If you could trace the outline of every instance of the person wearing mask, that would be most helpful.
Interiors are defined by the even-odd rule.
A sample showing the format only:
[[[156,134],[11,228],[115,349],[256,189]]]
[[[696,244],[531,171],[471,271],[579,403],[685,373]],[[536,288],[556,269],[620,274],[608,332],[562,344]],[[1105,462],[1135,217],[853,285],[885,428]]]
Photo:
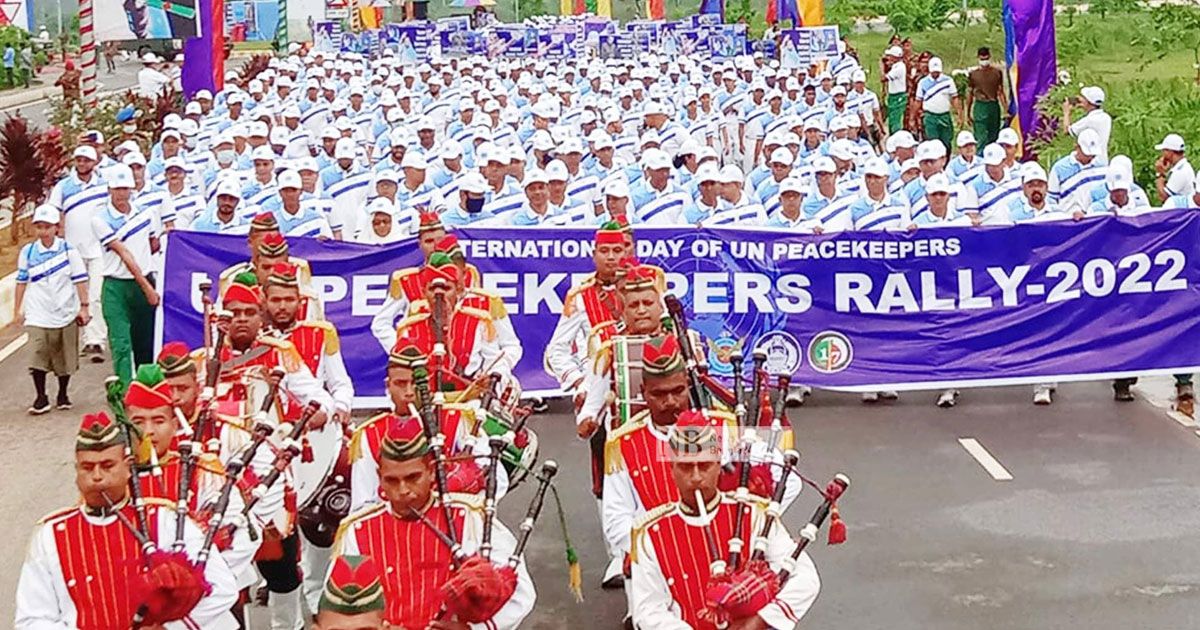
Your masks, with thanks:
[[[967,123],[973,126],[974,138],[983,146],[987,146],[996,140],[1002,125],[1002,112],[1007,111],[1003,71],[992,63],[990,48],[981,46],[977,51],[978,65],[968,73],[966,109]]]
[[[457,192],[457,203],[451,205],[441,214],[442,224],[448,228],[468,225],[478,222],[493,219],[494,215],[485,208],[486,199],[485,194],[488,188],[486,180],[478,172],[470,172],[463,176]]]

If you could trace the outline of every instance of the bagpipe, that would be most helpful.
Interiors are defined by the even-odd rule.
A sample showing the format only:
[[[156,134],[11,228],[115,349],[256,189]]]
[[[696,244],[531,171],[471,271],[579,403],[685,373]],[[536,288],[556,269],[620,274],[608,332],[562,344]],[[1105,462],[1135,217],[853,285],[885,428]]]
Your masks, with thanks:
[[[489,453],[484,492],[483,523],[480,543],[475,553],[467,555],[456,527],[450,499],[450,459],[446,457],[443,447],[446,437],[441,434],[439,419],[444,398],[441,391],[429,392],[429,373],[424,364],[419,363],[414,368],[414,384],[420,404],[419,417],[434,460],[434,481],[446,525],[445,531],[420,512],[412,509],[412,514],[430,528],[450,551],[453,574],[442,587],[443,604],[434,619],[444,619],[450,616],[464,623],[482,623],[493,618],[511,598],[517,586],[517,571],[558,467],[553,460],[544,461],[538,473],[530,473],[539,481],[520,527],[520,533],[513,551],[501,565],[493,562],[491,556],[497,506],[498,476],[504,453],[513,443],[515,431],[488,436]],[[559,502],[559,515],[567,545],[568,561],[571,567],[571,586],[578,599],[578,560],[565,531],[565,518]],[[489,377],[490,385],[485,393],[483,402],[490,406],[498,380]],[[521,429],[527,414],[516,422],[515,428]]]
[[[205,578],[203,563],[193,563],[182,548],[168,551],[161,549],[151,535],[148,510],[142,494],[134,457],[145,437],[126,415],[123,400],[125,387],[117,376],[106,379],[107,401],[116,421],[122,426],[126,437],[124,446],[126,458],[134,463],[128,490],[134,516],[133,521],[105,495],[109,511],[133,534],[141,549],[143,568],[131,585],[131,600],[139,602],[130,625],[134,629],[185,619],[204,596],[211,592],[211,586]],[[182,530],[176,537],[182,538]]]

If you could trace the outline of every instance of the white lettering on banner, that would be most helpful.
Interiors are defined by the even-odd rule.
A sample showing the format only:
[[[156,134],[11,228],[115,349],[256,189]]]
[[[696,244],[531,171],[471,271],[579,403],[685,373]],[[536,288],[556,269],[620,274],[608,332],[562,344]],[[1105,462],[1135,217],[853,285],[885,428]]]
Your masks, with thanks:
[[[190,275],[189,293],[191,306],[197,313],[203,313],[203,305],[201,292],[199,290],[200,285],[204,283],[210,283],[212,282],[208,275],[202,272],[192,272]]]
[[[351,316],[360,317],[373,316],[379,309],[388,296],[389,277],[385,275],[373,274],[374,275],[353,276],[352,309]]]
[[[508,298],[516,298],[518,290],[519,276],[515,273],[489,273],[483,275],[481,279],[484,288],[495,293],[504,300],[505,307],[508,311],[510,315],[518,314],[519,310],[516,303],[510,302]]]
[[[344,278],[339,276],[317,276],[313,278],[313,285],[319,295],[322,304],[328,304],[337,302],[347,297],[348,291],[348,284]]]
[[[728,274],[715,272],[698,272],[693,275],[693,296],[692,303],[694,312],[698,314],[703,313],[729,313],[728,304],[726,297],[728,292],[727,288]],[[715,302],[715,298],[722,298]]]
[[[1186,265],[1186,256],[1181,250],[1169,249],[1157,252],[1154,256],[1140,252],[1126,256],[1116,263],[1105,259],[1090,259],[1081,266],[1072,261],[1056,261],[1046,265],[1043,282],[1029,282],[1031,265],[1018,265],[1010,270],[1000,267],[989,267],[985,271],[1001,294],[1001,305],[1015,308],[1022,297],[1042,298],[1047,305],[1087,297],[1102,298],[1115,292],[1119,294],[1156,293],[1187,290],[1187,279],[1179,277]],[[897,310],[911,313],[920,312],[985,309],[995,306],[992,296],[976,296],[975,278],[971,269],[956,269],[954,273],[953,297],[938,294],[939,271],[895,272],[888,274],[874,302],[874,280],[867,274],[852,272],[834,273],[835,307],[838,312],[887,313]],[[749,299],[735,293],[735,302],[741,310]],[[919,283],[919,301],[914,288],[913,281]],[[745,292],[747,285],[734,283]]]
[[[684,243],[680,240],[640,240],[636,243],[637,249],[638,257],[642,259],[653,258],[678,258],[682,251]]]
[[[774,309],[769,297],[771,286],[770,278],[762,274],[734,274],[734,312],[740,313],[751,312],[749,305],[750,300],[754,302],[754,310],[761,312],[770,312]]]
[[[897,241],[828,240],[819,242],[788,242],[776,241],[771,246],[771,257],[776,260],[841,259],[883,259],[887,260],[934,257],[952,257],[961,254],[961,240],[953,237],[944,239],[938,238]],[[730,246],[734,252],[742,251],[736,242]]]
[[[545,302],[550,313],[561,313],[563,309],[563,302],[555,288],[560,283],[568,276],[564,273],[551,273],[541,280],[535,275],[526,275],[524,279],[523,314],[534,314],[538,312],[540,304]]]
[[[812,284],[807,276],[800,274],[786,274],[778,279],[778,286],[780,293],[784,296],[778,303],[779,310],[784,313],[793,314],[805,312],[812,307],[812,294],[806,289]]]

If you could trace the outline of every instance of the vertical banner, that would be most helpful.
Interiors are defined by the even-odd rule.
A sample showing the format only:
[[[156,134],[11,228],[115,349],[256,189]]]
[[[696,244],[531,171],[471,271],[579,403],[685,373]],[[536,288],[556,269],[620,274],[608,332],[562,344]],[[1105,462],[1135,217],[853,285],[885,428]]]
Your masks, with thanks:
[[[198,0],[201,24],[201,35],[184,41],[184,57],[181,75],[181,85],[186,97],[190,98],[201,89],[216,92],[224,87],[224,0]]]
[[[806,69],[812,64],[830,60],[838,57],[837,45],[840,39],[839,26],[828,26],[795,28],[781,30],[780,67],[787,69]]]
[[[1011,92],[1010,105],[1013,121],[1012,125],[1022,137],[1026,138],[1037,131],[1038,119],[1034,108],[1038,99],[1047,92],[1056,81],[1057,75],[1054,5],[1052,0],[1005,0],[1003,7],[1006,61]]]

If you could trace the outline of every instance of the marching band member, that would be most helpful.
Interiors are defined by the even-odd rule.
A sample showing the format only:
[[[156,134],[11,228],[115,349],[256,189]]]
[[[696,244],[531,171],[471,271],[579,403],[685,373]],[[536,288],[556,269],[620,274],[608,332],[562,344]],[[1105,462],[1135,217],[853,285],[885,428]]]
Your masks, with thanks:
[[[142,545],[130,524],[139,520],[138,509],[130,499],[132,463],[126,453],[126,437],[120,425],[104,413],[85,415],[74,442],[76,482],[83,504],[54,512],[41,520],[31,542],[17,588],[15,629],[74,628],[89,630],[129,627],[143,603],[133,597],[147,587],[157,590],[174,585],[171,607],[183,606],[184,619],[157,626],[177,630],[197,627],[218,630],[232,630],[239,626],[230,612],[236,598],[235,578],[219,553],[209,557],[200,575],[182,569],[178,563],[155,564],[149,572],[145,571]],[[172,505],[163,501],[148,501],[144,508],[149,527],[148,538],[160,548],[168,548],[176,533],[176,517]],[[205,537],[191,520],[186,521],[184,538],[188,560],[194,561]]]
[[[173,503],[179,501],[179,485],[183,467],[179,452],[173,448],[180,426],[173,397],[173,389],[158,363],[140,366],[124,397],[125,408],[129,418],[151,442],[154,454],[147,471],[137,474],[143,497],[168,500]],[[251,586],[257,579],[251,563],[259,545],[257,534],[252,538],[248,530],[254,524],[245,522],[240,516],[245,502],[240,492],[230,494],[229,508],[222,526],[232,525],[232,538],[218,542],[218,549],[233,573],[239,590]],[[224,481],[224,469],[217,454],[202,454],[196,464],[196,472],[192,480],[190,514],[197,515],[216,501]],[[197,523],[204,529],[209,524],[197,516]]]
[[[383,576],[377,563],[370,556],[344,555],[335,559],[328,576],[324,581],[324,587],[320,598],[315,624],[316,630],[384,630],[390,626],[384,621],[385,601],[383,587]]]
[[[685,412],[672,430],[669,440],[671,458],[670,471],[680,499],[651,511],[636,523],[631,541],[632,611],[634,627],[662,629],[709,629],[718,627],[703,614],[714,566],[723,571],[722,546],[733,537],[736,519],[744,510],[732,497],[718,491],[721,445],[712,423],[697,412]],[[788,581],[772,598],[768,590],[755,616],[735,627],[762,628],[788,628],[796,626],[815,601],[821,586],[817,572],[807,553],[801,553]],[[771,571],[778,571],[790,557],[794,543],[780,523],[776,523],[766,540],[765,559]],[[742,532],[756,532],[764,514],[764,505],[753,503],[748,525],[743,521]]]
[[[381,445],[388,426],[387,420],[394,415],[411,415],[420,404],[414,384],[414,369],[423,364],[428,366],[428,356],[410,339],[402,337],[389,355],[386,376],[386,389],[392,404],[392,412],[378,414],[359,424],[353,432],[350,444],[350,455],[352,463],[351,482],[351,510],[355,511],[367,505],[381,501],[378,475]],[[474,438],[471,419],[467,418],[468,410],[463,406],[446,404],[442,407],[439,431],[448,438],[444,447],[446,455],[450,457],[471,451],[484,459],[488,455],[487,440]],[[486,459],[455,461],[451,481],[457,484],[453,491],[477,495],[483,488],[477,482],[481,480]],[[498,470],[499,498],[507,493],[508,477],[506,472],[503,468]],[[476,416],[474,423],[483,421]]]
[[[379,482],[385,502],[354,513],[343,522],[336,545],[337,555],[368,555],[382,566],[386,623],[405,628],[433,628],[441,630],[465,628],[467,624],[449,619],[439,619],[439,610],[446,602],[442,588],[454,574],[455,563],[451,550],[440,533],[452,528],[461,538],[455,541],[466,556],[475,553],[480,545],[484,516],[480,501],[473,495],[436,496],[434,484],[436,460],[418,418],[388,418],[388,430],[380,445]],[[536,596],[531,579],[522,562],[516,569],[516,585],[512,595],[483,627],[505,630],[516,628],[532,610]],[[516,540],[503,524],[496,519],[493,524],[493,556],[506,557],[516,549]],[[442,501],[449,502],[449,510],[443,510]],[[446,513],[452,514],[453,526],[447,520]]]

